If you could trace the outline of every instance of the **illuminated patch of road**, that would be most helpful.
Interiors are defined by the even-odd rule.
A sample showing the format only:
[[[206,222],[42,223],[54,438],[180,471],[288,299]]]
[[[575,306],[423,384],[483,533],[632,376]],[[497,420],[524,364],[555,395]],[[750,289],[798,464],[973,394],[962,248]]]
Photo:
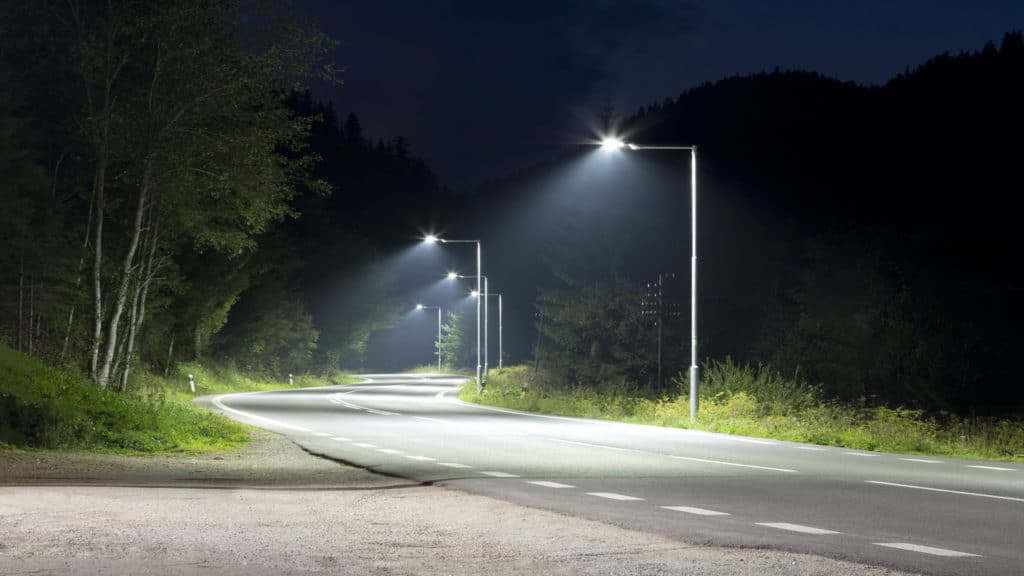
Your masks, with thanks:
[[[482,471],[479,473],[489,476],[497,478],[516,478],[521,477],[518,475],[504,472],[496,471]]]
[[[436,459],[431,457],[414,455],[405,455],[405,457],[412,460],[421,461],[435,461]]]
[[[967,496],[979,497],[1024,503],[1024,498],[990,494],[962,491],[938,488],[881,481],[867,480],[866,483],[877,485],[910,489]]]
[[[368,448],[376,448],[376,445],[368,443],[353,443],[352,445],[357,447]]]
[[[343,442],[349,442],[353,441],[350,438],[337,436],[332,436],[331,439],[336,441]]]
[[[466,469],[473,467],[465,464],[449,462],[440,462],[439,465],[459,469]]]
[[[842,534],[839,532],[825,529],[802,525],[789,523],[754,523],[760,526],[789,531],[814,535],[829,535]]]
[[[946,557],[978,557],[981,555],[933,547],[909,543],[900,543],[873,543],[877,546],[880,546],[932,555]]]

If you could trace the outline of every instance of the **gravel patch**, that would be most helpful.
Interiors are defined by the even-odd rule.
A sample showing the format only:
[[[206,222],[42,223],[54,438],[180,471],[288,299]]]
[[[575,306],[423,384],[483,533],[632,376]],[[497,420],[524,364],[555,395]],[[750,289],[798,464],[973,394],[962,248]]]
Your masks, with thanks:
[[[669,575],[850,575],[879,576],[905,573],[812,556],[771,551],[706,547],[438,487],[419,485],[311,456],[282,437],[260,432],[245,451],[231,454],[150,458],[42,453],[0,453],[0,574],[154,574],[187,575],[339,574],[380,575],[435,574],[504,576],[524,574]]]

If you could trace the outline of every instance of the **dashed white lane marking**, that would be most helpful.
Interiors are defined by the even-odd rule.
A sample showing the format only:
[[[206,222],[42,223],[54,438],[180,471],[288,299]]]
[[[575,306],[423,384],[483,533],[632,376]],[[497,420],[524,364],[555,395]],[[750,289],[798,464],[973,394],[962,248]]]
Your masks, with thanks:
[[[636,501],[645,500],[642,498],[636,497],[614,493],[601,492],[587,493],[586,494],[597,497],[615,500],[624,501]]]
[[[353,441],[350,438],[337,436],[332,436],[331,439],[336,441],[343,442],[349,442]]]
[[[730,515],[729,513],[704,509],[700,508],[684,506],[662,506],[662,508],[685,513],[706,516],[726,516]]]
[[[942,463],[942,461],[917,458],[901,458],[901,460],[912,462],[932,464],[938,464]]]
[[[312,430],[302,427],[292,425],[282,422],[235,409],[224,405],[221,399],[228,395],[222,395],[212,399],[212,403],[219,408],[226,411],[243,416],[247,418],[268,423],[274,426],[300,432],[312,432]]]
[[[795,473],[798,471],[791,469],[777,468],[746,464],[697,458],[672,455],[669,457],[676,459],[699,462],[713,464],[737,467],[775,471],[789,473]]]
[[[557,442],[582,446],[605,449],[609,450],[625,452],[644,453],[644,451],[635,449],[626,448],[604,445],[583,442],[554,438],[550,438],[550,440]]]
[[[321,437],[329,437],[332,435],[328,433],[319,432],[315,432],[311,435]]]
[[[997,495],[962,491],[921,486],[896,483],[881,481],[867,480],[866,483],[880,485],[936,492],[953,494],[980,497],[1018,502],[1024,503],[1024,498]]]
[[[878,454],[859,452],[843,452],[843,454],[852,456],[865,457],[876,457],[879,455]]]
[[[980,465],[967,465],[966,467],[970,468],[987,470],[998,471],[1015,471],[1015,469],[1011,468],[1000,467]]]
[[[397,413],[393,412],[378,410],[366,407],[361,407],[362,409],[375,414],[391,416],[392,415],[398,415]]]
[[[376,445],[368,443],[353,443],[353,446],[361,447],[366,448],[376,448]]]
[[[403,452],[401,451],[396,449],[384,448],[378,448],[377,451],[382,453],[391,454],[400,454]]]
[[[666,456],[670,458],[706,463],[747,468],[793,473],[797,472],[796,470],[737,463],[681,456],[663,454],[634,449],[596,444],[553,438],[549,438],[549,440],[564,443],[604,449],[616,451],[637,453],[660,456]]]
[[[812,451],[823,451],[826,449],[825,448],[813,446],[797,446],[796,448],[798,449]]]
[[[575,488],[575,486],[556,482],[548,481],[527,481],[527,483],[539,486],[558,489],[562,489]]]
[[[448,467],[452,468],[461,469],[472,468],[471,466],[459,463],[444,462],[440,462],[439,465]]]
[[[908,543],[874,543],[875,545],[885,547],[898,549],[945,557],[977,557],[980,555],[952,550],[920,545]]]
[[[412,455],[406,455],[405,457],[412,460],[423,461],[434,461],[435,459],[431,457]]]
[[[480,473],[488,476],[500,478],[517,478],[521,476],[513,474],[497,471],[481,471]]]
[[[756,523],[757,525],[784,530],[815,535],[824,535],[841,534],[840,532],[824,529],[796,524],[786,523]]]

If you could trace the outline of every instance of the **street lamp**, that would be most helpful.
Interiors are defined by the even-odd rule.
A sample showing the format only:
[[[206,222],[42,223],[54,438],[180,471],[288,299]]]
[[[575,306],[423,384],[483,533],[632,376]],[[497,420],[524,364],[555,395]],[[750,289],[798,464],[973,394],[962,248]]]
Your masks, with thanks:
[[[488,277],[483,275],[484,288],[483,292],[484,322],[484,380],[489,373],[489,309],[487,297],[494,295],[489,292]],[[502,304],[501,299],[499,294],[499,367],[503,366],[502,353],[502,320],[501,316]],[[447,279],[470,278],[477,278],[479,287],[479,276],[474,276],[460,275],[452,270],[447,275]],[[478,299],[478,307],[480,293],[479,289],[470,292],[470,296]]]
[[[487,285],[487,279],[485,275],[484,281],[485,283],[485,297],[498,297],[499,329],[499,362],[498,367],[503,369],[503,314],[502,310],[503,306],[503,297],[502,293],[489,293]],[[486,355],[485,355],[485,368],[487,364]],[[478,296],[478,294],[474,293],[474,297]],[[485,299],[485,310],[487,308]]]
[[[424,236],[424,241],[430,243],[455,244],[476,244],[477,291],[481,289],[480,281],[480,277],[482,273],[482,249],[480,240],[452,240],[440,238],[432,234]],[[476,379],[478,387],[478,393],[482,393],[483,389],[483,385],[481,359],[481,307],[479,299],[477,301],[477,356]]]
[[[426,306],[420,303],[416,305],[416,310],[422,310],[437,309],[437,346],[436,344],[437,351],[438,373],[440,373],[442,369],[441,364],[441,360],[442,310],[441,306]]]
[[[698,311],[697,302],[698,291],[697,278],[697,146],[657,146],[632,144],[615,137],[605,137],[600,144],[601,148],[605,150],[619,150],[625,147],[631,150],[686,150],[690,151],[691,172],[691,330],[690,402],[690,419],[695,421],[698,410],[699,368],[698,362],[697,315]]]

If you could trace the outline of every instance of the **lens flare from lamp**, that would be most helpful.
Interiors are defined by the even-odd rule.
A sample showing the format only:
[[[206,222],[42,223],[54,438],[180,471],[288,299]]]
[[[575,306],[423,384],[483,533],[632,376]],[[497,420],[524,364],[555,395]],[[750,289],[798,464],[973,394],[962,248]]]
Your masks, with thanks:
[[[450,279],[456,279],[458,278],[458,274],[455,272],[448,272],[447,274],[447,278]]]
[[[423,309],[424,306],[421,304],[417,304],[416,307],[417,310],[419,310]]]
[[[430,235],[425,236],[423,240],[428,243],[436,243],[440,240],[439,239],[438,237],[432,234],[428,234]]]
[[[626,145],[621,139],[613,137],[605,137],[601,142],[601,148],[607,150],[617,150],[622,148]]]

